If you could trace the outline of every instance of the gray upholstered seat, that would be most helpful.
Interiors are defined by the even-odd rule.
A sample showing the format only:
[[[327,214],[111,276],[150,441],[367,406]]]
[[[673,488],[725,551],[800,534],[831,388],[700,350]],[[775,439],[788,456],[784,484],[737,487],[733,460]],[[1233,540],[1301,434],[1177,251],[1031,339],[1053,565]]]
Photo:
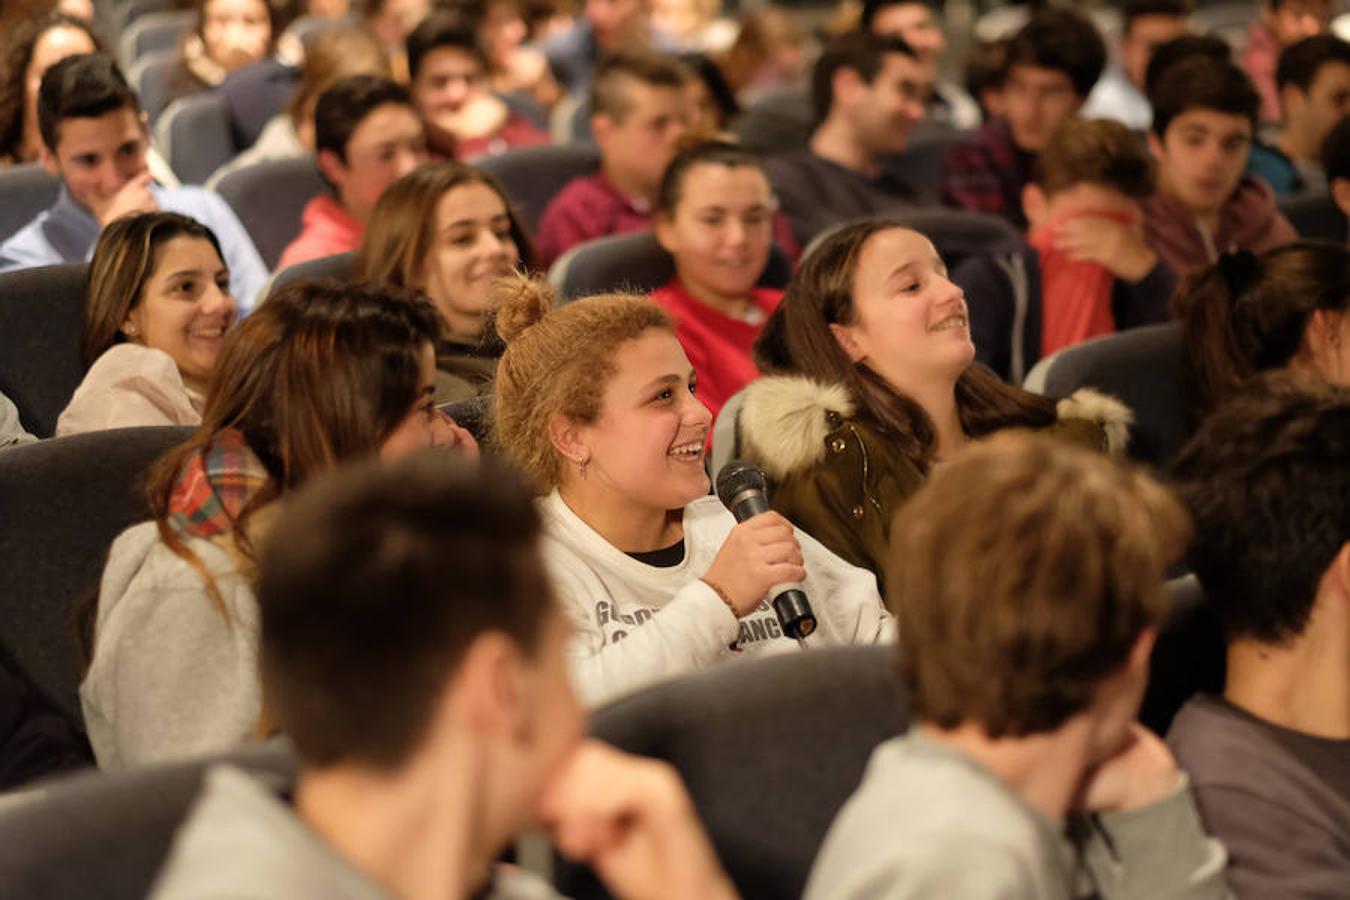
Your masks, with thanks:
[[[82,668],[79,649],[77,606],[95,596],[109,546],[122,530],[149,517],[143,478],[151,462],[192,433],[186,427],[154,427],[109,430],[41,441],[0,451],[0,573],[0,651],[22,668],[29,679],[75,723],[81,722],[78,691]]]
[[[814,650],[729,664],[644,691],[601,708],[593,715],[591,733],[625,750],[670,761],[680,772],[722,861],[743,896],[765,900],[800,897],[814,857],[836,812],[856,787],[873,747],[908,727],[890,646]],[[559,888],[567,897],[604,897],[585,870],[565,865],[559,873]]]
[[[674,261],[650,232],[598,238],[573,247],[556,262],[550,271],[550,280],[558,289],[564,301],[605,292],[624,290],[647,293],[668,283],[675,275]],[[785,288],[791,274],[791,264],[781,250],[774,246],[759,284],[764,287]]]
[[[326,189],[313,158],[303,158],[268,160],[240,168],[222,177],[215,189],[229,204],[254,242],[266,266],[274,270],[284,250],[300,232],[302,215],[306,204]]]
[[[60,181],[37,162],[9,167],[0,167],[0,243],[6,240],[30,222],[33,218],[56,202],[60,189]]]
[[[86,372],[80,354],[88,265],[82,262],[12,271],[0,275],[0,392],[12,399],[27,430],[39,437],[51,437],[58,417]]]
[[[200,790],[205,772],[214,763],[227,762],[265,778],[281,792],[294,782],[295,759],[287,746],[276,741],[213,759],[135,769],[113,774],[93,772],[50,783],[41,795],[0,812],[0,881],[6,900],[137,900],[146,896],[171,847],[175,831],[184,820]]]
[[[599,152],[592,144],[565,144],[518,148],[479,160],[475,165],[497,177],[504,187],[530,233],[537,232],[539,220],[550,202],[573,178],[589,174],[599,167]]]

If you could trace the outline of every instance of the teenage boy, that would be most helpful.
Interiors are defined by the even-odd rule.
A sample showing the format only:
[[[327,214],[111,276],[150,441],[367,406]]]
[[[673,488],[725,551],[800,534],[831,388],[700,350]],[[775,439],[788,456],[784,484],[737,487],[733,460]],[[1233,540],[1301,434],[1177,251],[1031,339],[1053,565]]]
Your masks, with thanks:
[[[243,310],[250,309],[268,274],[252,241],[228,205],[217,195],[197,187],[164,188],[155,183],[147,168],[148,130],[136,96],[113,60],[98,53],[64,58],[45,73],[38,93],[38,117],[44,167],[62,181],[58,200],[0,246],[0,271],[88,260],[104,226],[126,214],[157,210],[176,212],[193,218],[210,228],[220,243],[230,275],[232,294]]]
[[[692,111],[683,91],[691,73],[676,57],[648,50],[626,50],[608,56],[599,67],[590,91],[592,130],[602,158],[599,171],[573,180],[552,200],[541,217],[536,249],[543,265],[550,265],[571,247],[597,237],[649,229],[662,174],[690,125]]]
[[[545,884],[494,862],[522,830],[546,823],[563,854],[589,862],[616,896],[726,898],[734,895],[676,775],[665,766],[582,740],[583,716],[570,686],[565,653],[569,625],[554,601],[539,551],[540,524],[530,490],[504,466],[486,460],[481,467],[431,453],[387,468],[373,462],[318,482],[288,503],[260,565],[261,673],[269,711],[292,742],[299,761],[298,783],[289,799],[241,770],[222,766],[208,772],[201,795],[179,833],[152,896],[165,900],[222,896],[262,898],[539,898],[556,896]]]
[[[974,99],[959,86],[940,77],[939,70],[947,44],[940,19],[942,4],[932,0],[865,0],[858,26],[863,30],[880,35],[900,38],[910,47],[925,70],[926,78],[932,86],[932,95],[927,114],[932,120],[963,129],[974,128],[980,124],[982,114]]]
[[[382,193],[393,183],[427,160],[424,128],[406,88],[383,76],[359,75],[340,79],[320,95],[314,111],[316,161],[320,172],[332,191],[313,198],[303,211],[301,232],[282,253],[278,268],[354,250],[360,246],[366,223]]]
[[[1350,116],[1346,116],[1331,132],[1324,143],[1322,153],[1323,170],[1331,197],[1343,216],[1350,220]],[[1350,228],[1347,228],[1347,240],[1350,241]]]
[[[1188,521],[1178,502],[1148,475],[1091,452],[1039,434],[1001,434],[940,465],[897,520],[890,553],[889,602],[898,619],[898,671],[915,726],[874,750],[860,786],[837,815],[817,859],[804,896],[842,900],[950,897],[1056,900],[1092,895],[1127,900],[1224,897],[1224,849],[1204,835],[1188,783],[1162,741],[1134,722],[1147,681],[1150,653],[1168,598],[1163,582],[1167,565],[1183,547]]]
[[[842,221],[874,214],[915,202],[916,191],[884,165],[888,159],[906,150],[913,127],[923,120],[932,86],[931,77],[912,49],[899,38],[854,31],[838,38],[825,49],[812,72],[812,100],[817,123],[807,147],[767,159],[765,168],[798,244],[804,247],[820,232]]]
[[[1175,472],[1197,528],[1188,558],[1229,640],[1223,697],[1199,696],[1188,702],[1172,724],[1168,741],[1193,779],[1205,824],[1230,850],[1229,880],[1241,898],[1340,897],[1350,885],[1350,517],[1350,468],[1350,394],[1345,388],[1294,382],[1285,376],[1266,379],[1222,406],[1203,425],[1179,458]],[[1328,318],[1319,352],[1340,354],[1340,314],[1314,313]]]
[[[1280,57],[1276,78],[1284,117],[1283,128],[1275,145],[1255,146],[1247,169],[1263,177],[1279,195],[1324,189],[1326,184],[1321,165],[1321,148],[1332,128],[1350,112],[1350,43],[1332,35],[1317,35],[1300,41],[1285,49]]]
[[[1127,0],[1122,7],[1122,36],[1118,47],[1117,62],[1109,66],[1090,94],[1082,112],[1085,117],[1115,119],[1136,132],[1145,132],[1151,124],[1152,110],[1147,98],[1145,80],[1149,62],[1156,48],[1187,33],[1193,8],[1192,0]]]
[[[951,279],[963,289],[967,300],[970,330],[979,359],[1004,378],[1018,384],[1039,358],[1093,337],[1136,326],[1167,321],[1176,277],[1145,242],[1139,203],[1154,191],[1153,164],[1134,133],[1120,122],[1073,118],[1064,124],[1040,153],[1035,181],[1023,190],[1023,207],[1031,227],[1027,242],[998,254],[971,257],[958,266]]]
[[[1330,0],[1262,0],[1258,16],[1249,27],[1241,62],[1243,68],[1251,77],[1261,97],[1260,120],[1264,123],[1278,123],[1281,119],[1280,93],[1276,79],[1279,58],[1284,49],[1305,38],[1325,32],[1330,25],[1332,4]]]
[[[989,121],[971,138],[949,151],[942,179],[942,202],[955,207],[1003,216],[1023,231],[1027,225],[1021,202],[1022,190],[1031,181],[1036,156],[1056,130],[1080,108],[1100,76],[1106,61],[1106,49],[1098,31],[1087,19],[1066,10],[1049,10],[1036,14],[1012,39],[1008,51],[1006,76],[1002,90],[1002,116]]]
[[[1185,58],[1167,67],[1158,77],[1151,98],[1155,116],[1147,141],[1158,166],[1158,188],[1144,203],[1145,234],[1150,245],[1179,276],[1213,264],[1221,253],[1239,249],[1261,252],[1297,238],[1294,229],[1276,208],[1273,191],[1262,180],[1243,174],[1255,130],[1260,100],[1248,76],[1233,63],[1198,55]]]
[[[461,17],[445,13],[434,13],[419,24],[408,37],[406,45],[413,101],[426,126],[429,150],[436,157],[469,161],[485,155],[497,154],[513,147],[540,145],[549,142],[549,135],[511,108],[490,90],[487,81],[488,63],[472,25]]]

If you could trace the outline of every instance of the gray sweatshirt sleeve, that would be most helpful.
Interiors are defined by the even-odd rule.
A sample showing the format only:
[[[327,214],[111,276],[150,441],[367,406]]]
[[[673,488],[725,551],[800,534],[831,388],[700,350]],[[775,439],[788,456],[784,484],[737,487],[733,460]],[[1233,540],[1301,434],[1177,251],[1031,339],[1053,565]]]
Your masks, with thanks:
[[[1232,897],[1225,877],[1227,854],[1222,844],[1205,834],[1187,775],[1182,774],[1179,785],[1171,794],[1145,808],[1098,816],[1099,831],[1084,847],[1086,863],[1095,878],[1103,900],[1227,900]]]

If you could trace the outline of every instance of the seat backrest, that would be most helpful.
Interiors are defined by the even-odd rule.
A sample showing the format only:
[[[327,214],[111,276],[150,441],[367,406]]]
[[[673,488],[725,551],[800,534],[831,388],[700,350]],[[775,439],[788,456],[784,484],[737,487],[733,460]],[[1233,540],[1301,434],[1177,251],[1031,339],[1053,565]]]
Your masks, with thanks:
[[[1327,191],[1314,191],[1279,198],[1278,205],[1281,212],[1291,223],[1301,238],[1318,238],[1330,240],[1344,244],[1347,239],[1347,219]]]
[[[261,294],[267,298],[289,282],[301,279],[334,279],[345,282],[350,276],[356,256],[354,251],[312,260],[290,266],[276,273]]]
[[[119,35],[125,33],[131,25],[147,14],[170,10],[174,4],[174,0],[119,0],[115,3],[104,3],[96,4],[96,8],[100,14],[101,19],[106,12],[106,23],[108,27],[104,30],[104,34]]]
[[[950,271],[967,257],[987,251],[992,246],[1000,246],[1019,239],[1020,235],[1011,223],[999,216],[983,213],[935,207],[901,208],[888,211],[887,215],[922,233],[932,241]]]
[[[1137,328],[1099,338],[1065,349],[1039,364],[1041,385],[1028,376],[1028,387],[1054,397],[1066,397],[1079,388],[1092,388],[1115,397],[1130,407],[1134,414],[1128,450],[1129,457],[1166,472],[1196,425],[1192,404],[1194,376],[1188,363],[1182,326],[1176,322]]]
[[[73,263],[19,270],[0,274],[0,392],[12,399],[27,430],[41,438],[53,435],[58,417],[82,379],[85,371],[80,352],[88,268],[88,263]]]
[[[216,190],[232,208],[253,240],[266,266],[275,269],[283,251],[300,232],[303,211],[307,203],[326,189],[314,160],[309,157],[267,160],[243,167],[225,175],[216,186]]]
[[[574,178],[589,174],[599,167],[599,154],[596,146],[584,144],[567,144],[518,148],[479,160],[475,165],[499,178],[531,235],[536,233],[540,219],[551,200]]]
[[[794,87],[769,92],[749,103],[731,126],[731,130],[743,145],[764,156],[802,148],[807,145],[813,125],[811,98],[804,89]]]
[[[0,167],[0,244],[30,222],[35,216],[55,203],[60,191],[60,180],[49,173],[38,162],[8,167]]]
[[[1139,716],[1141,722],[1159,735],[1166,735],[1174,716],[1189,699],[1198,692],[1222,693],[1226,668],[1226,645],[1221,622],[1208,604],[1198,581],[1192,574],[1167,582],[1172,606],[1160,630],[1151,658],[1149,683]]]
[[[857,786],[870,753],[877,744],[906,730],[907,723],[893,661],[894,647],[848,647],[789,654],[729,664],[644,691],[604,707],[592,715],[592,734],[627,751],[666,760],[680,772],[721,860],[743,897],[800,898],[812,862],[835,814]],[[576,898],[603,896],[585,869],[561,866],[558,890]]]
[[[932,126],[913,136],[908,147],[904,152],[885,161],[882,166],[894,177],[910,187],[918,203],[937,205],[940,201],[940,189],[944,164],[948,151],[967,137],[966,133],[949,127]]]
[[[95,594],[110,543],[122,530],[148,517],[143,477],[151,462],[192,433],[187,427],[156,427],[107,430],[42,441],[0,450],[0,573],[0,648],[52,702],[76,723],[81,722],[78,694],[81,669],[76,633],[76,606]]]
[[[226,762],[264,778],[279,791],[288,791],[295,778],[295,760],[287,745],[269,743],[213,759],[133,769],[115,773],[90,772],[48,784],[43,794],[0,813],[0,879],[7,900],[55,900],[78,897],[88,900],[138,900],[146,896],[167,857],[177,828],[183,823],[200,791],[206,771],[216,763]]]
[[[121,33],[118,48],[119,61],[124,68],[129,67],[148,53],[176,50],[183,36],[195,27],[198,14],[192,10],[162,10],[148,13],[139,17]]]
[[[155,127],[156,145],[183,184],[204,184],[213,172],[236,155],[228,109],[223,98],[215,92],[207,91],[186,96],[175,101],[163,112]]]
[[[178,64],[178,50],[169,48],[144,54],[127,68],[128,82],[137,94],[142,110],[146,115],[152,128],[171,100],[173,75]]]
[[[583,243],[571,249],[554,264],[549,274],[550,281],[557,287],[564,302],[586,296],[620,290],[647,293],[668,283],[675,275],[674,261],[649,231],[631,234],[608,236]],[[785,288],[791,274],[791,263],[777,246],[773,246],[765,270],[758,283],[764,287]]]

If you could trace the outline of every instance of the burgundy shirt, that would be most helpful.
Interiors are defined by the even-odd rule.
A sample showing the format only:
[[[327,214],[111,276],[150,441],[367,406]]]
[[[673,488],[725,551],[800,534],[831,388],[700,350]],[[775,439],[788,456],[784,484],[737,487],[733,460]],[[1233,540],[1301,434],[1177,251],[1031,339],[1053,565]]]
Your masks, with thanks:
[[[601,169],[591,174],[575,178],[551,201],[540,220],[536,242],[536,252],[541,266],[547,268],[571,248],[586,241],[602,237],[645,231],[651,227],[651,212],[637,207],[632,199],[623,194],[607,179]],[[773,223],[774,240],[794,265],[800,255],[800,247],[793,236],[787,219],[780,213],[775,215]]]

